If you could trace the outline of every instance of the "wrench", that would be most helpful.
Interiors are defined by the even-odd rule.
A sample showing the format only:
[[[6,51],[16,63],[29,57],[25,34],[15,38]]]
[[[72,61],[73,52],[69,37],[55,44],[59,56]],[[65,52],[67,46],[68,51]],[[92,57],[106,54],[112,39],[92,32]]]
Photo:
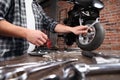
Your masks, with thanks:
[[[97,23],[99,22],[99,18],[98,18],[88,27],[91,27]]]

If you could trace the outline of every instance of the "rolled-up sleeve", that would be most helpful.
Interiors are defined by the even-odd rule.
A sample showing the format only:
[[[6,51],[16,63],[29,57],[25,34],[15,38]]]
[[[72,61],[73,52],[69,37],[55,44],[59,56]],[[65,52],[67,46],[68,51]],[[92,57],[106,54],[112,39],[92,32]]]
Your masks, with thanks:
[[[48,16],[44,16],[43,21],[43,27],[47,30],[51,31],[52,32],[56,32],[54,30],[56,26],[58,23],[49,17]]]
[[[11,2],[11,0],[0,0],[0,20],[5,19],[5,17],[7,14],[9,10]]]
[[[44,11],[42,11],[43,19],[42,20],[43,28],[50,31],[55,33],[55,30],[54,30],[56,26],[58,23],[58,22],[46,15]]]

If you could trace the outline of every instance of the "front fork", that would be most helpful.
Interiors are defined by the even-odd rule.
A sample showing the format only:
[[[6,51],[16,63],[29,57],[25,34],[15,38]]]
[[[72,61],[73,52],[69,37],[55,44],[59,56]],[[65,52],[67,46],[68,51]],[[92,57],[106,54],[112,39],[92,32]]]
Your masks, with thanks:
[[[95,24],[100,22],[99,19],[100,18],[96,18],[96,20],[90,25],[89,26],[89,27],[93,27]],[[84,19],[79,18],[79,25],[82,26],[83,20]]]

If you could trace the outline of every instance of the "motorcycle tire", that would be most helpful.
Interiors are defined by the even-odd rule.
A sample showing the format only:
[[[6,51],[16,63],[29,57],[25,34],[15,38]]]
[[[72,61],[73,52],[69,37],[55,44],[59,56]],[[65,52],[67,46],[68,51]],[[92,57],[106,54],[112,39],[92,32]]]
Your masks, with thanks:
[[[96,24],[92,26],[94,28],[95,32],[94,36],[91,42],[89,42],[84,44],[80,42],[80,36],[81,35],[77,36],[76,41],[76,43],[80,49],[87,51],[91,51],[97,49],[99,47],[101,47],[99,46],[103,43],[105,35],[105,31],[103,27],[100,23],[99,21],[97,24],[96,22]],[[86,21],[85,25],[89,25],[93,23],[93,22],[91,19],[90,21]]]

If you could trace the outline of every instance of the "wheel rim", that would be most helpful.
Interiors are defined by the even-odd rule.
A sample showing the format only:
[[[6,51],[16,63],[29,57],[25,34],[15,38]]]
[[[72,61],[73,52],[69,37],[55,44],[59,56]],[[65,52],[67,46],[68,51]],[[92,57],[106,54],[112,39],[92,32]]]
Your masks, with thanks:
[[[78,39],[80,44],[85,45],[90,44],[93,40],[95,36],[96,31],[94,27],[92,25],[91,29],[92,27],[92,31],[90,31],[86,34],[80,34]]]

